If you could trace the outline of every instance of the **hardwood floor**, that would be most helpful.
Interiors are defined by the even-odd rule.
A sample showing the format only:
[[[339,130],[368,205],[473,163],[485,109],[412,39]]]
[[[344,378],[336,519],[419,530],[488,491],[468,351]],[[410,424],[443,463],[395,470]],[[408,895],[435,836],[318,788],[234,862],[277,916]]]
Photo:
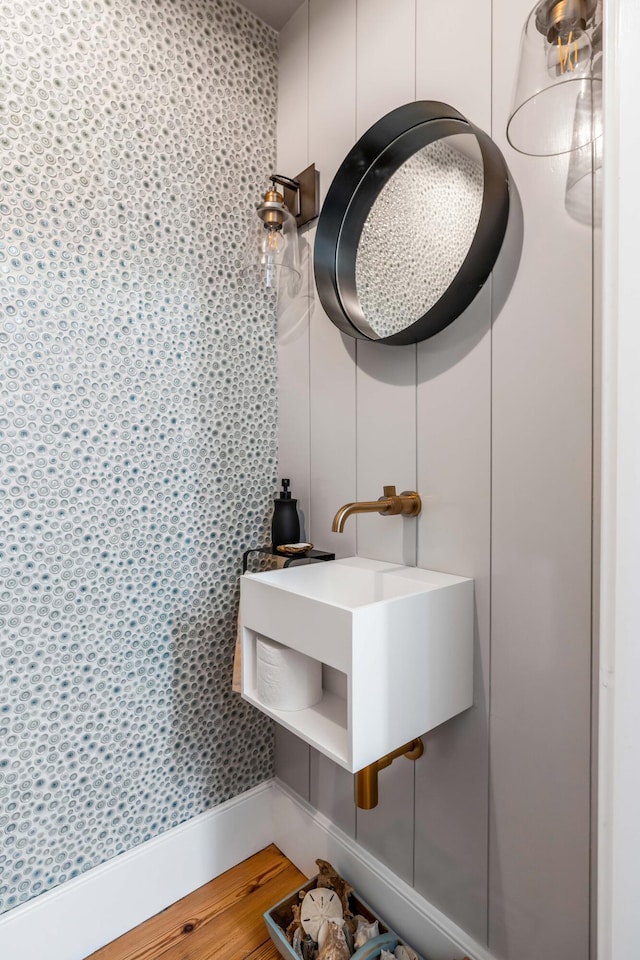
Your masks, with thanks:
[[[274,846],[272,845],[200,888],[133,930],[94,953],[86,960],[276,960],[279,956],[268,937],[262,913],[308,879]]]

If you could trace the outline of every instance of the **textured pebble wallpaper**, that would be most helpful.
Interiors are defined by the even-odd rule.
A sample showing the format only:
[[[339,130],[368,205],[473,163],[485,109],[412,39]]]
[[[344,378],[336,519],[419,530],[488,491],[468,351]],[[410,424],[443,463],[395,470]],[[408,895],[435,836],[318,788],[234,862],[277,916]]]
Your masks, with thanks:
[[[259,289],[237,280],[247,222],[273,161],[275,148],[276,34],[229,0],[0,0],[0,790],[0,911],[4,911],[251,787],[272,774],[271,726],[230,690],[240,553],[266,538],[276,472],[276,367],[274,310]]]

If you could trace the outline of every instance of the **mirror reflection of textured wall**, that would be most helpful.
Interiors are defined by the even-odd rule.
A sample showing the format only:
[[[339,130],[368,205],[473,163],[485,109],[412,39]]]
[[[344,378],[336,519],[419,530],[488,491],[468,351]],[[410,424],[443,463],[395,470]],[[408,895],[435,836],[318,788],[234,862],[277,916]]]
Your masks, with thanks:
[[[390,336],[415,322],[433,306],[454,280],[471,245],[479,220],[483,195],[483,169],[480,151],[474,138],[467,134],[430,143],[405,161],[380,191],[363,226],[356,261],[356,285],[361,306],[368,328],[364,330],[373,338]],[[456,147],[461,138],[469,141],[465,155]]]

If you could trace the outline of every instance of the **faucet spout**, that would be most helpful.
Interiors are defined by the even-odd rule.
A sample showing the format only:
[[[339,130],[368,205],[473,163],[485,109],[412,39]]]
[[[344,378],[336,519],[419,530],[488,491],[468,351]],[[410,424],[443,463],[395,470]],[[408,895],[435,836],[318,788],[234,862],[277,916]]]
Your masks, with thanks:
[[[332,531],[342,533],[347,519],[354,514],[377,513],[383,516],[401,515],[411,517],[416,516],[421,512],[421,497],[415,491],[406,491],[398,495],[395,486],[384,486],[384,496],[375,501],[352,502],[344,505],[337,511],[332,524]]]
[[[385,507],[389,506],[389,501],[381,497],[378,501],[364,502],[354,502],[343,505],[337,512],[334,518],[332,526],[332,531],[342,533],[347,519],[354,514],[363,513],[371,513],[375,512],[385,514]]]

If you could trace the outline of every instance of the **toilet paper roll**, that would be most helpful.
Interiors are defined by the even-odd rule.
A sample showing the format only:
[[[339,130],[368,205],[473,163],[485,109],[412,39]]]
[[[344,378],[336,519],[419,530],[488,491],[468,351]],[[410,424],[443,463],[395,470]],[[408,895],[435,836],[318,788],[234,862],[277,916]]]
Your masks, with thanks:
[[[257,666],[257,698],[266,706],[285,711],[301,710],[312,706],[322,698],[322,663],[268,638],[257,637],[256,642]]]

